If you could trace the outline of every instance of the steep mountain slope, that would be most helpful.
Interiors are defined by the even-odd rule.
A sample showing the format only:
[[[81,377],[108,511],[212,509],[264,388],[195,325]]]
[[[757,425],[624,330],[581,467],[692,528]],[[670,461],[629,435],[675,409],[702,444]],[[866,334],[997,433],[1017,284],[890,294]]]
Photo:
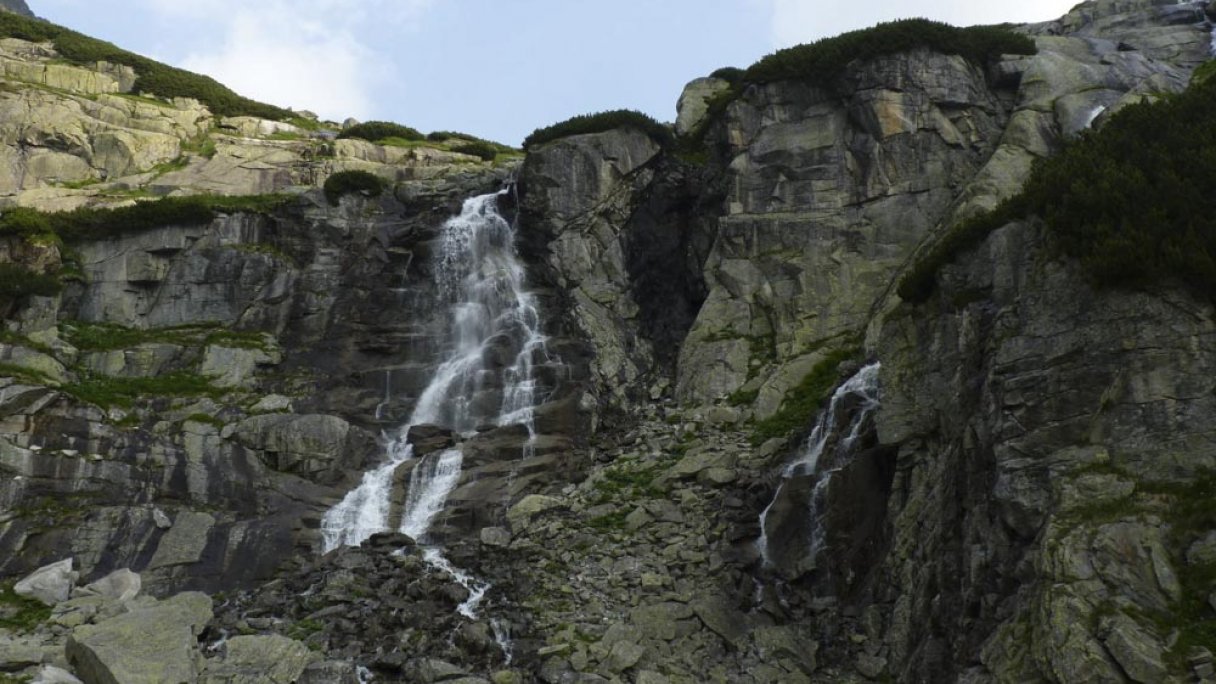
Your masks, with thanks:
[[[1086,264],[1059,247],[1048,217],[1020,214],[960,241],[957,228],[1018,193],[1035,166],[1130,106],[1183,90],[1209,53],[1211,25],[1202,2],[1090,0],[1053,23],[966,32],[918,21],[881,27],[693,82],[680,99],[679,139],[659,125],[618,126],[628,115],[587,120],[538,138],[523,163],[486,163],[441,141],[388,144],[339,138],[327,123],[216,115],[198,101],[132,97],[136,67],[61,62],[51,44],[0,40],[7,208],[0,218],[0,285],[7,311],[0,361],[0,574],[15,580],[59,560],[19,586],[55,607],[0,593],[0,673],[67,667],[88,684],[157,671],[188,681],[733,682],[864,681],[1179,681],[1212,675],[1216,514],[1212,510],[1212,303],[1168,281],[1134,290],[1097,287]],[[382,533],[323,555],[325,513],[359,485],[384,493]],[[460,408],[478,423],[460,435],[437,411],[408,431],[470,338],[477,354]],[[518,319],[482,340],[478,312],[503,296]],[[496,191],[518,175],[513,191],[464,206],[481,213],[448,223],[467,198]],[[504,400],[510,386],[536,398],[521,408]],[[533,327],[547,338],[517,348]],[[900,284],[927,277],[915,296]],[[395,532],[405,517],[416,540]]]

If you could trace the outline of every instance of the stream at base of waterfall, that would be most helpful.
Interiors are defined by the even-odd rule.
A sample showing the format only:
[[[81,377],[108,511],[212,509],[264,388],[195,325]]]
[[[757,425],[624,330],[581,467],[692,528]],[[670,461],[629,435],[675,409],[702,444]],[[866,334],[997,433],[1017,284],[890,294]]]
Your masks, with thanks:
[[[515,227],[498,213],[498,200],[505,191],[466,199],[460,214],[444,223],[433,265],[442,305],[446,307],[446,329],[441,360],[405,424],[384,437],[386,457],[381,465],[365,473],[359,486],[325,514],[322,521],[323,553],[344,546],[357,546],[374,534],[395,530],[414,538],[423,549],[423,558],[433,567],[449,574],[469,592],[469,598],[457,609],[461,615],[474,619],[490,585],[451,565],[428,532],[461,477],[463,454],[457,447],[426,454],[412,469],[401,517],[394,527],[391,520],[393,476],[401,465],[416,460],[408,436],[413,425],[437,425],[467,436],[482,426],[525,425],[529,436],[520,455],[529,457],[535,437],[533,409],[538,399],[538,384],[533,372],[535,359],[548,360],[535,296],[524,289],[525,270],[514,248]],[[507,626],[491,620],[496,637],[510,660]],[[492,365],[487,358],[509,359],[511,363]],[[486,354],[492,344],[497,354]]]

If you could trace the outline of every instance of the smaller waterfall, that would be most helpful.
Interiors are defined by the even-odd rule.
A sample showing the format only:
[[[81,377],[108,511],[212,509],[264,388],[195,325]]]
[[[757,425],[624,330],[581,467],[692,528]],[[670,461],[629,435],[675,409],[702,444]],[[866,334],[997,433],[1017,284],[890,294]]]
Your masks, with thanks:
[[[1108,108],[1104,105],[1096,105],[1087,115],[1085,123],[1081,128],[1085,129],[1091,128],[1096,120]]]
[[[365,473],[359,486],[349,492],[340,503],[328,511],[323,518],[321,528],[323,539],[322,550],[325,554],[343,545],[356,546],[375,534],[387,531],[391,504],[391,487],[394,474],[397,468],[412,457],[412,447],[405,440],[403,434],[390,439],[387,449],[389,457],[387,461],[375,469]]]
[[[457,607],[457,612],[461,615],[470,619],[476,619],[478,609],[487,592],[491,586],[489,583],[477,580],[467,573],[457,568],[444,556],[438,548],[429,547],[424,550],[423,559],[433,567],[447,573],[452,576],[454,580],[469,592],[469,597]]]
[[[442,509],[447,497],[459,480],[463,458],[462,452],[458,449],[449,449],[442,452],[430,454],[412,470],[401,524],[399,531],[421,542],[429,530],[434,518]]]
[[[822,550],[824,539],[820,520],[832,474],[852,463],[854,445],[861,434],[867,419],[880,404],[878,398],[878,376],[882,365],[876,362],[864,367],[834,391],[826,411],[821,412],[804,449],[798,458],[786,465],[782,473],[782,481],[769,504],[762,512],[760,518],[761,533],[755,544],[765,567],[773,567],[769,540],[768,517],[791,478],[818,475],[809,503],[812,534],[810,544],[812,558]],[[850,399],[861,402],[851,407],[852,412],[846,425],[841,426],[838,414]]]

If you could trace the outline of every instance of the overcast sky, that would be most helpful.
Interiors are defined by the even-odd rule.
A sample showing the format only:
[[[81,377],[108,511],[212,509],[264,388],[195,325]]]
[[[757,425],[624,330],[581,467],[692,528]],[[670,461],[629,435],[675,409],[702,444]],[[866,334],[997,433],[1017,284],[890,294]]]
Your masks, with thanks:
[[[486,0],[27,0],[36,15],[171,64],[212,75],[244,95],[285,107],[311,110],[329,119],[388,119],[424,130],[457,130],[516,145],[533,129],[577,114],[619,108],[638,109],[670,122],[683,83],[723,66],[747,66],[772,50],[892,19],[921,16],[961,25],[1049,20],[1067,12],[1074,0],[1023,0],[1013,3],[979,0]]]

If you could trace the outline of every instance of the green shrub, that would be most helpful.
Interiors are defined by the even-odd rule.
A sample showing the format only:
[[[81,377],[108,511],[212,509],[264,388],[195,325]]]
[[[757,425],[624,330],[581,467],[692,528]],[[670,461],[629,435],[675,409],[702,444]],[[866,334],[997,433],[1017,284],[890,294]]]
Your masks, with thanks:
[[[856,349],[846,349],[830,353],[811,370],[795,387],[788,390],[779,409],[774,415],[755,424],[752,436],[752,443],[758,444],[775,437],[783,437],[797,430],[806,428],[824,400],[840,380],[838,369],[841,363],[858,357],[861,353]]]
[[[735,67],[723,67],[711,72],[710,77],[725,80],[733,84],[741,82],[744,78],[745,72],[743,69]]]
[[[1216,195],[1209,190],[1216,184],[1216,80],[1200,80],[1183,93],[1152,103],[1142,103],[1123,108],[1098,131],[1087,131],[1057,156],[1038,162],[1021,193],[991,213],[955,227],[939,245],[917,263],[900,284],[899,295],[910,302],[925,301],[935,288],[937,270],[965,249],[978,243],[992,230],[1016,218],[1039,216],[1062,252],[1076,259],[1098,287],[1140,287],[1165,282],[1180,283],[1200,296],[1216,300]]]
[[[52,296],[59,293],[62,289],[62,285],[57,277],[51,274],[38,274],[13,263],[0,263],[0,297],[11,299],[18,299],[33,295],[40,296]]]
[[[342,196],[354,192],[361,192],[373,197],[380,195],[385,183],[377,176],[369,172],[357,170],[334,173],[324,182],[324,192],[330,204],[336,206]]]
[[[631,110],[616,110],[592,114],[582,115],[536,130],[525,139],[523,145],[524,149],[531,149],[551,141],[570,136],[604,132],[619,128],[634,128],[646,134],[663,146],[670,146],[674,141],[674,135],[669,128],[643,113]]]
[[[473,141],[452,146],[451,151],[478,157],[484,161],[492,161],[498,156],[498,150],[495,146],[487,142],[481,141]]]
[[[937,273],[943,266],[952,261],[961,253],[982,243],[990,232],[1017,217],[1022,201],[1019,196],[1004,202],[995,209],[978,215],[951,227],[945,235],[914,263],[901,279],[896,291],[903,301],[919,303],[927,300],[935,290]]]
[[[808,82],[821,87],[830,87],[834,79],[852,62],[922,48],[945,54],[957,54],[975,63],[983,65],[1003,54],[1034,54],[1036,50],[1033,39],[1001,27],[985,26],[957,28],[944,23],[922,19],[907,19],[886,23],[778,51],[762,59],[747,69],[743,80],[753,84],[789,80]]]
[[[212,78],[166,65],[122,49],[110,43],[92,38],[48,22],[3,11],[0,15],[0,36],[11,37],[40,42],[52,41],[62,58],[74,64],[87,66],[99,61],[107,61],[132,67],[137,72],[134,92],[150,92],[162,97],[188,97],[197,99],[218,116],[231,116],[246,115],[278,120],[289,118],[293,114],[288,110],[241,97]]]
[[[426,139],[433,142],[444,142],[451,140],[480,141],[481,139],[473,135],[459,132],[447,131],[435,131],[427,134]]]
[[[28,238],[48,234],[52,232],[50,223],[44,214],[36,210],[23,207],[17,207],[4,210],[0,216],[0,235],[10,236],[18,236]]]
[[[352,126],[338,134],[337,138],[356,138],[375,143],[390,138],[398,138],[408,141],[420,141],[426,138],[416,129],[391,122],[377,121],[370,121]]]
[[[139,202],[130,206],[110,209],[83,207],[72,211],[44,214],[54,232],[67,241],[104,238],[140,232],[171,225],[201,225],[209,223],[221,212],[268,213],[288,202],[291,197],[283,195],[256,195],[238,197],[216,196],[169,197],[151,201]]]
[[[76,384],[62,386],[61,390],[80,400],[105,408],[114,406],[129,407],[137,400],[148,397],[161,396],[189,397],[196,396],[218,396],[221,392],[211,385],[208,378],[191,373],[177,372],[151,377],[116,377],[99,375],[86,377]]]

